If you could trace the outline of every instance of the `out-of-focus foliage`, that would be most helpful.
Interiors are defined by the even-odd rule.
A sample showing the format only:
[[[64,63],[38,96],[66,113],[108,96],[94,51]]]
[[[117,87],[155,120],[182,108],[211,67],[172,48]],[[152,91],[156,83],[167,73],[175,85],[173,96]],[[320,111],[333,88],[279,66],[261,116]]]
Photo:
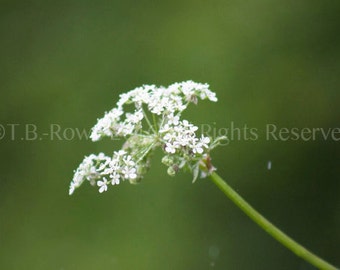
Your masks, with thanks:
[[[69,198],[67,189],[74,171],[85,154],[111,151],[120,147],[121,141],[104,140],[95,144],[86,139],[72,138],[67,128],[89,130],[104,112],[114,106],[119,94],[142,84],[164,85],[190,79],[200,82],[208,82],[220,98],[217,104],[203,103],[191,107],[186,117],[209,134],[230,132],[233,124],[243,132],[246,125],[258,135],[256,140],[236,139],[237,133],[228,146],[221,147],[213,152],[213,161],[220,174],[262,213],[295,239],[332,263],[339,265],[340,222],[339,175],[340,142],[318,136],[316,140],[278,141],[266,138],[266,126],[273,123],[279,128],[339,128],[340,82],[340,5],[338,1],[145,1],[0,1],[0,123],[1,127],[0,222],[0,269],[186,269],[313,269],[268,236],[232,205],[209,180],[200,180],[192,185],[190,175],[182,173],[174,178],[169,177],[160,161],[161,153],[154,155],[152,168],[139,186],[124,183],[100,195],[96,189],[86,186]],[[31,123],[36,126],[39,137],[35,138]],[[271,161],[271,170],[266,166]]]

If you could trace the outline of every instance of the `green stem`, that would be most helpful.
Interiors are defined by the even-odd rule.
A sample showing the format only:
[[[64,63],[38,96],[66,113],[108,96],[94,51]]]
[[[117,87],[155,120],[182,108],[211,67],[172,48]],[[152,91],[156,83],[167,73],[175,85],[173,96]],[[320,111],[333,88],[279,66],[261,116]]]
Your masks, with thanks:
[[[154,126],[157,131],[159,130],[157,123],[156,117],[154,113],[153,115],[152,113]]]
[[[218,175],[213,172],[210,176],[212,180],[226,196],[230,199],[247,215],[263,229],[274,238],[298,256],[302,258],[316,267],[320,269],[327,270],[336,270],[337,268],[317,256],[311,252],[295,241],[275,226],[264,217],[258,212],[248,203]]]
[[[142,109],[142,113],[143,111],[144,118],[149,126],[155,135],[157,133],[153,127],[153,126],[148,118],[148,117],[143,108]]]

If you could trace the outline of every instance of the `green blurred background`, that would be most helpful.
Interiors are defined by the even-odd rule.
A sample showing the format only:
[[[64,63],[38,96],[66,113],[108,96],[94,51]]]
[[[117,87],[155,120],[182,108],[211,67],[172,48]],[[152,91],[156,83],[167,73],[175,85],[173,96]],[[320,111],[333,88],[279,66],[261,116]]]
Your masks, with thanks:
[[[1,93],[0,122],[3,128],[0,143],[1,156],[0,193],[0,269],[186,269],[315,269],[277,243],[244,215],[207,179],[191,184],[191,175],[182,173],[174,178],[169,177],[160,161],[161,153],[156,154],[151,170],[140,185],[122,184],[100,195],[96,189],[84,184],[72,197],[68,196],[68,187],[74,171],[85,155],[102,151],[109,154],[121,143],[105,140],[95,144],[85,139],[62,139],[46,136],[39,140],[26,140],[24,136],[27,123],[36,125],[39,133],[49,133],[52,124],[58,124],[63,131],[67,128],[90,129],[104,112],[113,107],[120,93],[144,84],[164,85],[189,79],[209,83],[218,96],[219,103],[200,102],[199,107],[192,106],[185,116],[197,125],[209,124],[217,131],[233,124],[238,127],[249,126],[257,129],[259,137],[256,141],[236,140],[214,152],[213,161],[220,174],[257,209],[295,239],[334,264],[340,266],[340,165],[339,141],[318,139],[314,141],[283,141],[265,140],[266,124],[273,123],[280,127],[338,128],[340,116],[340,1],[268,1],[142,1],[1,1],[0,16],[0,89]],[[10,124],[18,124],[13,134]],[[269,160],[272,164],[271,171],[266,167]]]

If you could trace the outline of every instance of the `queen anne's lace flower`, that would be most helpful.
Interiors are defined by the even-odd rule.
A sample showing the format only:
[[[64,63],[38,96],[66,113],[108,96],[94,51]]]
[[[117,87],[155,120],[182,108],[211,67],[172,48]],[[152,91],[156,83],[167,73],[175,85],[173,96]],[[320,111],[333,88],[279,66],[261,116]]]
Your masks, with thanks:
[[[108,187],[107,186],[108,182],[106,178],[104,176],[103,181],[98,181],[97,184],[100,188],[99,187],[99,192],[101,193],[105,191],[107,191]]]
[[[70,185],[69,195],[86,180],[93,185],[98,185],[100,193],[107,191],[109,184],[118,185],[122,181],[128,180],[132,183],[138,183],[150,166],[150,155],[156,147],[161,146],[165,154],[162,161],[168,168],[169,175],[173,175],[183,168],[192,171],[195,180],[205,160],[210,160],[209,155],[210,150],[216,146],[221,138],[217,138],[213,143],[209,137],[202,136],[198,138],[195,133],[199,128],[186,120],[181,120],[181,114],[191,102],[197,105],[198,99],[206,99],[217,102],[216,94],[210,90],[208,84],[195,83],[191,81],[175,83],[167,87],[157,87],[153,85],[144,85],[121,95],[116,107],[105,113],[103,118],[99,119],[96,125],[92,128],[91,139],[97,141],[104,137],[125,137],[126,141],[121,150],[113,152],[111,158],[102,154],[86,156],[75,172],[73,179]],[[212,167],[206,166],[209,170],[202,173],[206,175]],[[131,106],[135,108],[131,111],[127,111]]]

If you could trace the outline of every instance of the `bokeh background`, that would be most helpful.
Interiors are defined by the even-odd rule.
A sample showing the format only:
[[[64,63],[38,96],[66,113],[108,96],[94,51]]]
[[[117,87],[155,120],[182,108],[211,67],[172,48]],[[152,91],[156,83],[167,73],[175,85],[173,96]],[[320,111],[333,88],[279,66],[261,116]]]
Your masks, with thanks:
[[[73,172],[85,155],[102,151],[110,154],[121,143],[105,140],[95,144],[85,139],[53,136],[50,129],[59,125],[62,133],[67,128],[89,130],[103,113],[113,107],[120,93],[144,84],[164,85],[190,79],[200,82],[208,82],[219,97],[219,103],[201,102],[198,107],[192,106],[185,116],[197,125],[210,124],[211,132],[223,132],[229,126],[257,128],[258,140],[234,140],[214,152],[213,161],[219,172],[234,188],[270,220],[298,241],[333,264],[340,265],[340,152],[339,141],[319,137],[311,141],[285,141],[265,140],[265,126],[270,123],[289,128],[339,128],[340,110],[340,6],[339,1],[290,0],[224,1],[74,1],[11,1],[0,2],[0,122],[1,126],[0,199],[0,269],[124,269],[314,269],[275,241],[237,209],[207,178],[192,184],[190,174],[181,173],[173,179],[166,174],[166,169],[160,162],[161,153],[156,153],[151,170],[140,185],[122,184],[100,195],[95,187],[84,185],[70,198],[68,188]],[[36,125],[39,138],[35,139],[25,131],[28,124]]]

